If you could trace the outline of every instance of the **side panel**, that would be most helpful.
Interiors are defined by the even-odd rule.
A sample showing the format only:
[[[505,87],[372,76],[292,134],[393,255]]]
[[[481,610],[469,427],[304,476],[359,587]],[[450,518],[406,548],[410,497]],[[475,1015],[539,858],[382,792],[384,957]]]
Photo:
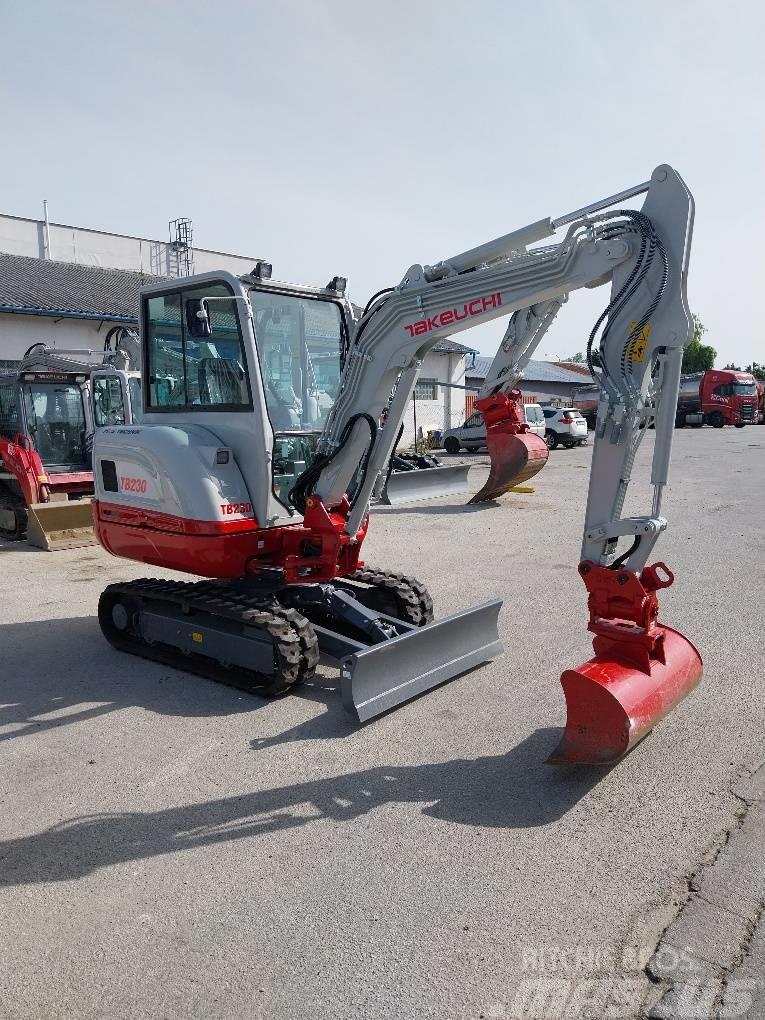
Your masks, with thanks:
[[[116,507],[179,520],[212,524],[247,522],[253,529],[257,528],[254,506],[233,452],[211,429],[195,425],[108,426],[97,431],[94,449],[95,492],[98,500]]]

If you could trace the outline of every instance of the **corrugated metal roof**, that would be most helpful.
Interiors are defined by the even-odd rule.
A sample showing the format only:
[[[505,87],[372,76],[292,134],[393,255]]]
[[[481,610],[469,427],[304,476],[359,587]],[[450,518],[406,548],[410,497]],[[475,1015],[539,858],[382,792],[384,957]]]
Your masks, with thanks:
[[[546,382],[582,384],[584,379],[580,373],[559,367],[554,363],[530,360],[523,373],[524,380],[531,382]],[[484,356],[475,358],[475,366],[466,368],[466,378],[473,379],[485,379],[494,358]]]
[[[458,343],[449,339],[444,339],[436,343],[432,349],[435,353],[449,353],[472,354],[478,353],[473,349]]]
[[[87,317],[98,317],[137,321],[139,289],[145,284],[164,279],[157,276],[81,264],[58,262],[14,255],[0,254],[0,311],[27,311],[53,315],[58,314]]]
[[[49,315],[98,318],[137,322],[140,289],[143,285],[168,279],[164,277],[96,266],[54,261],[0,253],[0,312],[23,312]],[[433,349],[435,353],[475,354],[475,350],[446,338],[435,344]],[[356,316],[363,310],[354,305]]]

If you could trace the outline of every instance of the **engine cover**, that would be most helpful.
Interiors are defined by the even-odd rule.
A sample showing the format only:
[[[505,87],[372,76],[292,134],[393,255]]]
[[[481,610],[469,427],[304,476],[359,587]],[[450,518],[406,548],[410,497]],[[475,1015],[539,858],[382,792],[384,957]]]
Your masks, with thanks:
[[[258,526],[251,497],[231,449],[225,446],[210,429],[194,425],[115,426],[98,430],[94,450],[94,477],[96,498],[93,505],[94,525],[99,542],[113,554],[160,566],[213,577],[241,576],[247,558],[256,552]]]

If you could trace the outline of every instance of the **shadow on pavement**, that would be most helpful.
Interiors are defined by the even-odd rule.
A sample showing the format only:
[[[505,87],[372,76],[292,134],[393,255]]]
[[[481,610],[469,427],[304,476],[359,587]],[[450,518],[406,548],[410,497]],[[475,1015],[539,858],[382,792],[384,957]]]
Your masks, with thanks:
[[[436,515],[453,515],[461,513],[474,513],[497,508],[501,505],[495,500],[477,504],[470,504],[466,502],[461,504],[445,504],[441,503],[429,505],[425,504],[410,504],[405,506],[387,507],[374,507],[375,515],[425,514]]]
[[[0,843],[0,884],[17,885],[74,880],[111,865],[315,824],[325,819],[336,821],[353,820],[387,804],[422,804],[422,814],[440,820],[477,827],[524,828],[548,825],[562,817],[606,775],[605,769],[556,770],[541,763],[560,737],[558,729],[539,729],[506,754],[423,765],[378,767],[248,794],[157,811],[96,815],[68,820],[39,833]]]
[[[0,673],[0,738],[2,742],[103,715],[126,707],[139,706],[156,713],[181,717],[224,716],[255,711],[275,700],[119,652],[106,643],[95,617],[83,617],[0,625],[0,647],[2,651],[2,669]],[[317,683],[299,687],[285,697],[301,697],[324,704],[327,711],[320,716],[322,737],[344,736],[355,728],[340,702],[339,692],[317,675]]]
[[[25,540],[14,540],[0,539],[0,553],[5,552],[22,552],[49,555],[47,551],[31,545]]]

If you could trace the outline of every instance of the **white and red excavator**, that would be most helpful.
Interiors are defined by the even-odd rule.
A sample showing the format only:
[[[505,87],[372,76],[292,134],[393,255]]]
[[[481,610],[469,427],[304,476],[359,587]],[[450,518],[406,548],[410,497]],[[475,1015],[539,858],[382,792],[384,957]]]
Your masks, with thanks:
[[[493,499],[544,466],[548,450],[518,414],[516,384],[548,325],[572,290],[610,283],[610,301],[590,335],[588,361],[597,350],[601,388],[579,573],[588,591],[594,657],[561,677],[568,705],[568,725],[552,761],[608,763],[619,759],[694,687],[702,673],[701,657],[688,639],[658,621],[657,592],[674,580],[669,567],[648,561],[667,522],[661,515],[662,492],[667,480],[682,353],[693,332],[685,291],[693,216],[693,196],[671,166],[659,166],[648,181],[556,219],[542,220],[432,266],[412,265],[398,285],[374,295],[358,322],[352,320],[342,277],[319,289],[273,281],[267,264],[259,263],[248,276],[209,273],[147,286],[141,296],[143,422],[102,428],[96,432],[94,523],[101,544],[115,555],[204,577],[201,581],[141,580],[110,585],[101,596],[98,619],[114,647],[265,693],[280,693],[313,675],[320,652],[339,660],[343,701],[359,720],[367,720],[498,655],[498,599],[434,623],[428,591],[413,578],[365,566],[361,559],[371,497],[386,468],[423,359],[437,341],[475,325],[509,315],[509,325],[477,403],[486,421],[492,471],[477,500]],[[640,516],[621,515],[636,451],[655,421],[651,506]],[[623,204],[641,193],[646,195],[640,212]],[[562,238],[530,249],[563,228]]]
[[[131,405],[141,393],[136,361],[140,348],[137,334],[122,325],[111,328],[106,334],[103,351],[52,348],[43,343],[33,344],[26,352],[18,369],[0,374],[0,538],[15,540],[24,539],[48,551],[94,544],[89,499],[94,490],[90,458],[94,429],[103,425],[133,421]]]

